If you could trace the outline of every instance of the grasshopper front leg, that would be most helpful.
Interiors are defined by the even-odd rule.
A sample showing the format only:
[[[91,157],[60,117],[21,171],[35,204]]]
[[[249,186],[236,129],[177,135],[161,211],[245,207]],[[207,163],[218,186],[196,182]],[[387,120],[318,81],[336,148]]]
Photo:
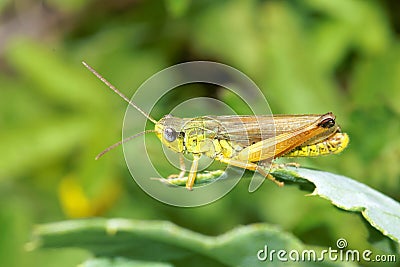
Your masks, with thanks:
[[[193,154],[194,159],[193,160],[186,183],[186,188],[189,190],[193,190],[193,185],[194,185],[197,173],[198,165],[201,154]],[[179,156],[181,172],[177,175],[175,174],[168,176],[168,179],[175,179],[175,178],[179,179],[184,177],[186,172],[184,158],[182,154],[179,155]]]
[[[193,161],[189,172],[188,179],[186,183],[186,188],[189,190],[193,190],[193,186],[195,181],[198,167],[199,159],[200,161],[201,154],[193,154]]]
[[[186,168],[184,160],[184,156],[181,154],[179,154],[180,170],[181,170],[179,174],[177,175],[178,174],[173,174],[168,176],[168,179],[177,178],[179,179],[184,177],[186,172]]]

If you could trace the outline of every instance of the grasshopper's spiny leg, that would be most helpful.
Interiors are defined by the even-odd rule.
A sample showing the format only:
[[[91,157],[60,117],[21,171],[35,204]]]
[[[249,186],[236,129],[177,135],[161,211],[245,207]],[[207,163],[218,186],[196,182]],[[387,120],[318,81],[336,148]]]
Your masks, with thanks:
[[[247,162],[232,159],[222,158],[224,157],[219,157],[216,159],[224,163],[238,167],[258,172],[266,178],[270,180],[276,184],[281,187],[285,184],[284,183],[277,180],[271,175],[255,163]]]

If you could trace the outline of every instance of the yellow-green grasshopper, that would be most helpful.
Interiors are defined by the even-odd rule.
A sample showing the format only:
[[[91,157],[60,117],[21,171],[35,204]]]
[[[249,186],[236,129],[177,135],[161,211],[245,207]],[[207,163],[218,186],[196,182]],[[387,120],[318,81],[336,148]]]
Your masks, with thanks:
[[[194,118],[179,118],[171,115],[167,115],[157,121],[143,111],[85,62],[82,63],[105,84],[146,117],[155,124],[155,129],[146,131],[127,138],[111,146],[99,154],[96,158],[97,159],[110,150],[144,133],[154,132],[164,145],[175,152],[180,153],[181,171],[179,175],[171,175],[170,178],[174,177],[183,178],[186,172],[182,154],[193,154],[193,160],[186,184],[187,189],[192,190],[195,182],[199,159],[203,155],[230,165],[258,172],[282,187],[283,182],[278,181],[262,167],[262,163],[280,157],[305,157],[339,153],[345,149],[350,139],[346,133],[342,133],[340,127],[336,124],[334,115],[330,112],[322,115],[313,114],[309,115],[286,115],[244,116],[240,115],[222,116],[205,116]]]

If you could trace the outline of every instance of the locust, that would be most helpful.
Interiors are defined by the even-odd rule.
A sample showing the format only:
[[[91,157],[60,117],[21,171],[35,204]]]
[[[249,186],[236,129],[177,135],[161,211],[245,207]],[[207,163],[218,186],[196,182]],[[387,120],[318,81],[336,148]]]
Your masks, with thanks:
[[[180,173],[176,175],[171,175],[167,178],[183,178],[187,172],[185,168],[183,154],[191,154],[193,158],[186,183],[186,189],[193,190],[200,158],[205,156],[229,165],[257,172],[281,187],[284,183],[275,179],[264,166],[265,163],[280,157],[312,157],[331,154],[338,154],[346,148],[349,142],[349,136],[341,131],[340,127],[336,122],[336,116],[331,112],[320,114],[290,115],[249,115],[203,116],[192,118],[181,118],[168,114],[157,121],[131,101],[114,86],[90,66],[86,62],[82,62],[84,66],[112,90],[142,114],[154,124],[154,130],[148,130],[131,136],[110,146],[99,154],[96,159],[118,146],[145,133],[154,133],[166,147],[180,154]]]

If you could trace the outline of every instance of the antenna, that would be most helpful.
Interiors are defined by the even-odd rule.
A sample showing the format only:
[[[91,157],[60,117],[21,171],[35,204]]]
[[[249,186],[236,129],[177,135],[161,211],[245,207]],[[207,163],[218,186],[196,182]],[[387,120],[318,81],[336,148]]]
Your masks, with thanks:
[[[145,117],[151,121],[155,124],[158,122],[154,119],[148,114],[141,109],[132,102],[122,93],[119,90],[103,77],[89,65],[84,61],[82,61],[82,64],[91,72],[105,84],[112,90],[116,93],[132,106],[145,116]],[[95,159],[97,160],[105,154],[111,150],[137,137],[147,133],[154,132],[156,131],[154,130],[148,130],[144,131],[128,137],[110,146],[97,155]]]
[[[116,93],[132,106],[140,112],[147,118],[155,124],[157,124],[157,121],[154,119],[148,114],[141,109],[135,104],[132,102],[122,93],[114,86],[103,77],[89,65],[84,61],[82,61],[82,64],[98,78],[112,90]]]
[[[141,132],[134,135],[128,137],[110,146],[104,150],[95,157],[95,160],[97,160],[105,154],[111,150],[137,137],[147,133],[155,132],[155,130],[147,130],[142,132]]]

